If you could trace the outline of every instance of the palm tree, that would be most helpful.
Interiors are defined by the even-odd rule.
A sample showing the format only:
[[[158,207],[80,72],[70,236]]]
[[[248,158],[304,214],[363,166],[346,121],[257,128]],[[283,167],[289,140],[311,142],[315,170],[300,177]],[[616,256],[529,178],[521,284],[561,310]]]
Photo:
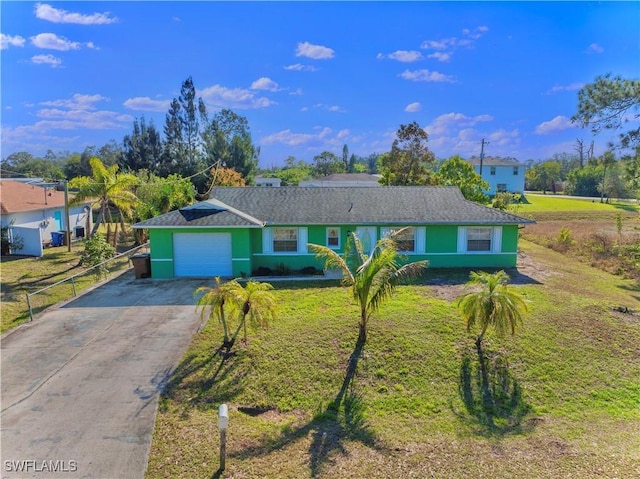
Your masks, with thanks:
[[[246,323],[248,318],[254,326],[268,327],[269,321],[275,317],[276,303],[275,298],[272,293],[273,287],[270,283],[264,283],[253,281],[248,281],[245,287],[240,289],[239,300],[237,304],[240,310],[240,321],[236,330],[230,342],[229,350],[233,346],[239,333],[240,329],[244,329],[244,341],[246,345],[247,340]]]
[[[230,314],[236,310],[243,300],[244,295],[242,286],[235,280],[222,283],[220,277],[215,277],[215,287],[211,288],[204,286],[200,287],[195,290],[194,295],[205,293],[198,299],[196,308],[200,307],[201,319],[205,318],[210,319],[217,318],[223,327],[224,338],[222,347],[229,350],[231,343],[228,322],[225,316],[225,306]]]
[[[467,331],[471,331],[476,326],[481,330],[476,340],[476,346],[480,352],[483,338],[488,328],[492,327],[501,335],[510,332],[515,335],[516,328],[522,324],[522,318],[527,309],[526,302],[520,294],[507,288],[509,277],[503,270],[491,274],[486,272],[471,272],[467,286],[482,286],[482,289],[468,292],[463,294],[458,298],[457,303],[467,327]]]
[[[347,240],[343,257],[333,250],[324,246],[309,243],[309,248],[316,253],[316,257],[325,258],[325,269],[340,269],[343,274],[343,285],[350,286],[353,297],[359,305],[360,311],[358,344],[363,346],[366,341],[368,321],[384,302],[390,298],[396,287],[403,281],[417,277],[421,274],[428,264],[426,260],[409,263],[402,266],[398,263],[399,257],[398,250],[393,235],[380,239],[369,256],[364,252],[362,243],[356,234],[350,234]]]
[[[84,176],[74,178],[69,183],[69,187],[78,190],[70,204],[78,204],[88,199],[99,203],[100,210],[98,218],[92,230],[91,235],[95,234],[101,222],[105,222],[108,216],[110,224],[113,220],[109,206],[111,203],[119,210],[121,226],[124,232],[124,221],[123,214],[130,215],[137,200],[136,196],[131,190],[138,180],[135,175],[128,173],[118,173],[118,165],[116,164],[106,167],[99,158],[94,157],[89,160],[92,171],[92,177]]]

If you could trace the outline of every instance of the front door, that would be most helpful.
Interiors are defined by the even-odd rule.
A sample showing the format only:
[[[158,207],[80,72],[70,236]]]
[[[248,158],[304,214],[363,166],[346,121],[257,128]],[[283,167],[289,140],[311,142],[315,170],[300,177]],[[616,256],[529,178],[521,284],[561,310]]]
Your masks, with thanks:
[[[364,252],[369,256],[372,252],[377,240],[377,227],[356,227],[356,233],[362,244]]]

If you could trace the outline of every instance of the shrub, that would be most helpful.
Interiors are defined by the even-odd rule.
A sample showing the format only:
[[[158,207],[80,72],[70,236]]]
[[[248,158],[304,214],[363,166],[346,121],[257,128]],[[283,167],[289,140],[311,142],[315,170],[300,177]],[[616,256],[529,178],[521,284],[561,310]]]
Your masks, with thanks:
[[[559,251],[565,251],[569,249],[573,246],[574,242],[573,237],[573,232],[569,228],[563,227],[559,232],[555,242],[555,249]]]
[[[87,267],[93,267],[101,264],[96,270],[96,276],[106,276],[108,271],[107,267],[103,264],[106,260],[115,256],[116,252],[115,248],[106,241],[104,235],[97,233],[91,237],[84,241],[84,249],[80,259],[80,265]]]

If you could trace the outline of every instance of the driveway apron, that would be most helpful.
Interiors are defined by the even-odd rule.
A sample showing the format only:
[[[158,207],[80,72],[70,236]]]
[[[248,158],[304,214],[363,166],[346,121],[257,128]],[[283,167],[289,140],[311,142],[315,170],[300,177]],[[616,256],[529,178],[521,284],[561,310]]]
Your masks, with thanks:
[[[170,280],[136,280],[128,273],[63,306],[49,311],[4,336],[1,343],[1,414],[0,445],[2,478],[144,478],[158,404],[159,394],[190,342],[199,325],[199,316],[195,310],[193,293],[196,287],[212,282],[192,279]]]

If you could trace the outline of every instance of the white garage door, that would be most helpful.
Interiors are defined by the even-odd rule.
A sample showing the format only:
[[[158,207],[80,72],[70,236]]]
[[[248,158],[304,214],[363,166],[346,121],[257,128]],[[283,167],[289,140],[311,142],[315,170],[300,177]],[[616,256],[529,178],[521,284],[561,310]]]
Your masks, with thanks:
[[[174,273],[176,277],[201,277],[232,276],[232,258],[231,233],[174,233],[173,237],[174,257]]]

